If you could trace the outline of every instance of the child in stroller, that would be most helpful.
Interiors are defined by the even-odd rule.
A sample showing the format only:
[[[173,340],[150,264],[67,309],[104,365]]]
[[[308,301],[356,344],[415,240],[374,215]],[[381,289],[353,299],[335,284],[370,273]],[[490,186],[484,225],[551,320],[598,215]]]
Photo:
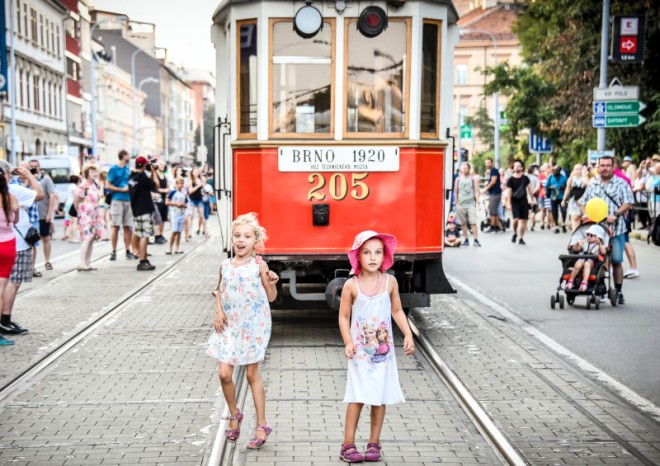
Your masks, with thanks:
[[[589,278],[591,275],[591,271],[596,269],[596,261],[601,261],[608,251],[603,243],[603,229],[597,225],[591,225],[586,232],[586,241],[579,239],[569,246],[569,252],[576,254],[594,256],[593,258],[580,258],[575,263],[565,287],[565,291],[574,289],[574,282],[577,276],[582,272],[582,280],[580,285],[578,291],[583,292],[587,290]]]

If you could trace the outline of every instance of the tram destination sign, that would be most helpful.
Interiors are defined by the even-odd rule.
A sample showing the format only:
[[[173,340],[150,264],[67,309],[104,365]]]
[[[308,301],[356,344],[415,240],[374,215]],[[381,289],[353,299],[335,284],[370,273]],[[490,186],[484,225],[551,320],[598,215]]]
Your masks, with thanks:
[[[394,172],[399,171],[400,161],[400,148],[395,146],[289,146],[278,148],[278,168],[280,172]]]

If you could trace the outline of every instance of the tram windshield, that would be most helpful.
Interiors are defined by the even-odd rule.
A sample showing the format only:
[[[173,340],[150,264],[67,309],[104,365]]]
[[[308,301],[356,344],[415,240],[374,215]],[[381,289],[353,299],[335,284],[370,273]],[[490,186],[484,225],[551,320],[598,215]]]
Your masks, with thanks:
[[[274,21],[272,32],[272,132],[276,134],[299,133],[316,133],[327,134],[331,132],[331,118],[332,42],[333,32],[331,23],[325,22],[321,31],[312,39],[302,40],[293,29],[291,20]]]
[[[406,130],[406,89],[407,25],[405,21],[390,20],[389,28],[374,39],[366,39],[357,29],[354,22],[348,24],[347,62],[347,108],[346,129],[347,133],[403,134]]]

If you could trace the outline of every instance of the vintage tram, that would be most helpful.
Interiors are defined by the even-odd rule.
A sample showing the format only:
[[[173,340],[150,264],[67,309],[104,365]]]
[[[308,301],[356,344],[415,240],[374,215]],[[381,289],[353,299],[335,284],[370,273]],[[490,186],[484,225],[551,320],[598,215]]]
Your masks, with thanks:
[[[350,268],[346,254],[357,232],[368,229],[392,233],[399,238],[394,273],[399,281],[403,307],[429,306],[431,293],[453,292],[443,272],[442,260],[446,191],[451,185],[453,147],[449,142],[452,108],[453,52],[458,33],[456,10],[450,0],[390,1],[319,1],[223,0],[214,13],[211,34],[216,52],[216,124],[213,149],[216,187],[224,250],[230,252],[230,222],[241,213],[256,212],[270,235],[262,254],[272,269],[281,275],[280,306],[317,301],[338,308],[339,294]]]

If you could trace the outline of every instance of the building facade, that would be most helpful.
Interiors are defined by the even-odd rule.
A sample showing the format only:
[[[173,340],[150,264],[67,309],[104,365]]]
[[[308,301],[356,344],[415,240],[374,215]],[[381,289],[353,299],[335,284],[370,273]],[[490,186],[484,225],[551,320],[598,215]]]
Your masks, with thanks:
[[[60,153],[68,153],[68,136],[66,120],[66,70],[64,28],[66,9],[60,2],[48,0],[14,0],[12,12],[8,1],[3,2],[6,18],[14,17],[15,74],[9,77],[10,92],[15,91],[16,121],[16,156],[18,161],[37,155]],[[10,104],[3,105],[3,121],[8,129],[11,116]],[[9,131],[6,131],[4,144],[7,149],[11,146]],[[8,46],[10,42],[10,24],[8,20],[5,31]]]

